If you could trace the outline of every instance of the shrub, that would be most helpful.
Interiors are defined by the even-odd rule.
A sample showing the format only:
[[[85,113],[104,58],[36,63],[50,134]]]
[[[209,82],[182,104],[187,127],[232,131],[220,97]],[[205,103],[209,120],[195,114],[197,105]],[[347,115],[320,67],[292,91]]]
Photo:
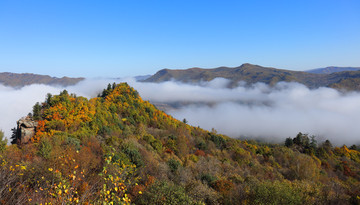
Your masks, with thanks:
[[[250,201],[254,203],[255,204],[302,204],[300,193],[296,193],[296,190],[293,189],[290,183],[284,183],[277,181],[274,182],[268,181],[261,183],[255,185],[251,191],[250,196]]]
[[[218,179],[214,176],[209,174],[202,174],[200,178],[203,183],[208,185],[209,186],[210,186]]]
[[[208,147],[207,146],[206,142],[202,140],[201,140],[196,144],[196,148],[198,148],[200,150],[207,150]]]
[[[176,185],[165,181],[160,181],[156,182],[140,196],[139,196],[135,202],[137,204],[144,204],[171,205],[180,204],[187,205],[196,204],[194,200],[189,196],[186,194],[185,189],[181,186]]]
[[[218,180],[212,183],[212,187],[217,191],[222,194],[228,194],[230,191],[234,186],[234,185],[231,181],[225,180],[221,180],[223,179],[219,180]]]
[[[47,159],[49,159],[51,155],[52,146],[51,141],[47,138],[42,138],[38,146],[39,146],[38,150],[38,154],[44,158]]]
[[[71,145],[75,147],[75,149],[79,150],[80,148],[81,143],[79,139],[71,137],[68,137],[65,142],[66,142],[67,145]]]
[[[195,153],[196,156],[206,156],[205,152],[202,150],[196,150]]]
[[[210,138],[212,142],[213,141],[217,148],[222,149],[224,149],[226,145],[226,140],[221,136],[213,134],[210,134]]]
[[[130,161],[138,167],[143,166],[144,164],[143,159],[142,161],[142,157],[138,150],[135,148],[129,146],[127,147],[123,150],[125,154],[129,157]]]
[[[172,172],[176,172],[181,165],[180,162],[174,159],[170,159],[167,163],[171,171]]]

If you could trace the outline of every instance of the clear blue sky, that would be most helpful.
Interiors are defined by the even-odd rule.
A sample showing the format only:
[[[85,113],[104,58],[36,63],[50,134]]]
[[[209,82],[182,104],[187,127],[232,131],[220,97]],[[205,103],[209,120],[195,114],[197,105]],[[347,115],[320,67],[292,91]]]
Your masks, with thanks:
[[[223,0],[212,1],[208,0],[168,0],[164,1],[156,0],[112,0],[97,1],[85,0],[0,0],[0,72],[30,72],[55,76],[118,77],[151,74],[162,68],[172,68],[177,69],[193,67],[211,68],[221,66],[237,66],[247,62],[260,65],[295,70],[304,70],[332,65],[339,66],[360,66],[360,1],[356,0],[270,0],[227,1]]]

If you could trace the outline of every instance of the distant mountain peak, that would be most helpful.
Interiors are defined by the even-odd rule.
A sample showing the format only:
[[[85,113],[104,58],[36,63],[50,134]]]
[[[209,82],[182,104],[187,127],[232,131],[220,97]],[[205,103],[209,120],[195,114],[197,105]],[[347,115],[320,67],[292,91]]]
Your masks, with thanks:
[[[319,74],[328,74],[340,72],[347,71],[356,71],[360,70],[360,67],[343,67],[333,66],[329,66],[324,68],[319,68],[305,71],[305,72]]]
[[[249,63],[245,63],[240,66],[240,67],[253,66],[257,66],[259,65]]]

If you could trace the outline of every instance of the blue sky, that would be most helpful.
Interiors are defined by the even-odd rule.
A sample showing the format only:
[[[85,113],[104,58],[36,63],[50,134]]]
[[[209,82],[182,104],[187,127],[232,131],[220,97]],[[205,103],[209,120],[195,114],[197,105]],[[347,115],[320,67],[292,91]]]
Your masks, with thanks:
[[[155,0],[140,1],[136,0],[117,1],[65,0],[52,1],[44,0],[0,0],[0,72],[26,72],[50,75],[60,77],[64,76],[103,77],[121,77],[148,74],[152,74],[163,68],[182,69],[193,67],[213,68],[220,66],[240,66],[243,62],[294,70],[304,70],[328,66],[360,66],[360,1],[354,0],[301,0],[296,1],[282,0],[269,1],[265,0],[233,1],[169,0],[165,1]]]

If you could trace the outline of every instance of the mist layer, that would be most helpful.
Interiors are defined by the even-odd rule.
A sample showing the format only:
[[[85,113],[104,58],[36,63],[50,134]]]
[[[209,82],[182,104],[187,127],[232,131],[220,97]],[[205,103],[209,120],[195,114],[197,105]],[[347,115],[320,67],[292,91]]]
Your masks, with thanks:
[[[240,83],[238,87],[231,89],[227,88],[228,80],[219,78],[209,82],[203,82],[196,85],[186,84],[171,81],[162,83],[146,83],[138,82],[131,78],[125,79],[87,79],[74,86],[64,87],[58,87],[43,85],[34,85],[26,86],[20,89],[16,89],[0,85],[0,93],[1,97],[0,106],[0,127],[5,133],[6,138],[11,136],[11,128],[15,127],[17,120],[32,111],[32,106],[37,102],[43,102],[47,93],[58,94],[65,89],[72,93],[89,98],[97,96],[109,83],[118,82],[127,82],[136,89],[145,100],[167,104],[178,103],[177,109],[170,109],[166,111],[179,120],[186,118],[189,124],[210,130],[214,128],[220,133],[235,137],[262,138],[271,141],[282,141],[287,137],[294,137],[299,132],[317,136],[319,140],[328,139],[337,144],[360,144],[359,136],[360,130],[360,93],[354,92],[342,93],[330,88],[309,89],[303,85],[296,83],[279,83],[272,87],[259,83],[249,87]]]
[[[184,105],[177,109],[169,110],[170,114],[180,120],[186,118],[189,124],[210,130],[214,128],[219,132],[234,137],[261,138],[270,141],[282,141],[287,137],[295,137],[298,132],[308,133],[317,137],[319,141],[328,139],[337,144],[351,144],[360,142],[360,93],[353,92],[343,93],[331,88],[320,88],[312,90],[301,84],[281,82],[272,87],[261,83],[248,87],[241,85],[233,89],[226,88],[227,80],[223,79],[214,79],[216,80],[198,85],[192,85],[173,82],[167,82],[158,84],[152,83],[142,83],[134,82],[133,86],[149,101],[172,103],[182,101]]]

